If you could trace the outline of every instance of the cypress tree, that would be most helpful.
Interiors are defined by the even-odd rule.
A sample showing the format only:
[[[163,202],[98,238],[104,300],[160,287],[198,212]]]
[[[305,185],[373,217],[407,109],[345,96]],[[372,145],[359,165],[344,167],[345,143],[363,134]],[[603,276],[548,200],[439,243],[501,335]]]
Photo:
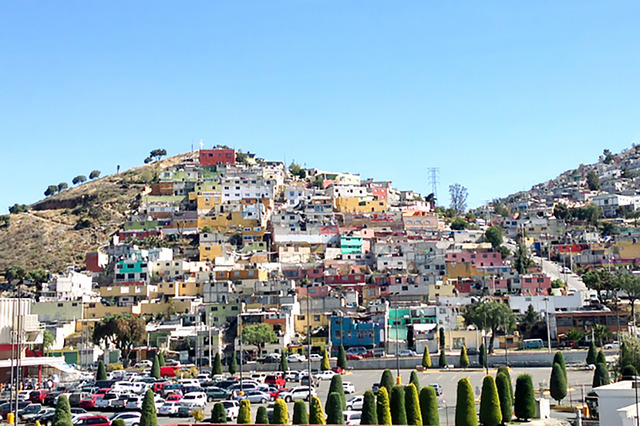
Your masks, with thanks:
[[[392,387],[390,402],[392,422],[393,425],[407,425],[407,416],[405,406],[405,394],[404,390],[402,386],[397,385]]]
[[[343,345],[340,345],[339,350],[337,362],[337,366],[344,370],[348,369],[347,368],[347,364],[346,353]]]
[[[302,400],[296,400],[294,404],[293,419],[292,424],[297,425],[303,425],[308,424],[309,418],[307,412],[306,403]]]
[[[496,385],[494,378],[488,374],[483,380],[480,406],[479,419],[483,426],[497,426],[502,423],[502,416],[500,402]]]
[[[160,379],[160,368],[158,355],[155,355],[151,369],[150,376],[156,379]]]
[[[325,418],[320,399],[316,396],[312,396],[310,405],[310,409],[309,424],[316,424],[323,425],[326,423]]]
[[[594,341],[591,341],[589,347],[588,352],[586,358],[586,364],[589,365],[596,364],[597,358],[597,349]]]
[[[594,388],[605,385],[609,384],[610,380],[608,370],[606,364],[602,363],[597,363],[594,373],[592,387]]]
[[[566,383],[568,380],[565,361],[563,354],[559,351],[555,353],[553,361],[553,365],[554,364],[558,363],[564,375],[565,381]]]
[[[72,419],[69,401],[66,395],[60,395],[56,404],[54,415],[52,421],[52,425],[56,426],[59,424],[72,424]]]
[[[252,424],[251,411],[251,405],[249,399],[241,399],[239,406],[239,410],[237,420],[237,424]]]
[[[536,407],[535,398],[532,380],[530,374],[521,374],[516,380],[514,409],[516,417],[521,420],[528,420],[532,418],[536,415]]]
[[[387,395],[390,395],[392,389],[394,385],[394,380],[392,372],[388,369],[385,369],[383,372],[380,383],[380,387],[385,387],[387,391]]]
[[[280,398],[277,398],[274,404],[274,408],[272,418],[272,424],[280,424],[285,425],[289,424],[289,418],[288,409],[286,404],[284,400]]]
[[[502,372],[498,372],[496,379],[496,384],[502,417],[503,423],[508,423],[511,421],[513,408],[513,399],[510,378]]]
[[[461,348],[459,359],[459,363],[461,368],[466,368],[469,364],[469,360],[466,348],[464,345]]]
[[[416,371],[415,370],[410,373],[410,378],[409,383],[414,385],[416,388],[416,390],[420,389],[420,385],[418,376]]]
[[[445,345],[445,335],[444,328],[441,327],[439,330],[439,343],[440,349],[444,349]]]
[[[161,352],[158,353],[159,366],[162,367],[166,366],[166,364],[163,353]]]
[[[554,363],[552,369],[550,380],[550,396],[554,399],[560,404],[561,400],[566,397],[567,391],[567,383],[565,375],[567,373],[563,371],[562,366],[558,363]]]
[[[255,424],[269,424],[268,414],[267,410],[265,406],[259,406],[257,410],[256,420]]]
[[[215,403],[212,410],[211,419],[211,423],[222,424],[226,423],[226,411],[224,405],[220,402],[216,402],[218,403]]]
[[[98,367],[96,376],[96,380],[107,380],[107,375],[104,363],[101,359],[98,364]]]
[[[375,394],[371,390],[367,390],[364,394],[363,405],[361,414],[361,418],[360,425],[377,425],[378,423],[376,408]]]
[[[286,354],[283,353],[280,358],[279,371],[285,372],[289,370],[289,366],[288,361]]]
[[[497,374],[502,373],[506,376],[511,404],[510,403],[511,408],[513,406],[514,392],[512,381],[509,368],[505,366],[500,366],[497,371]],[[497,380],[497,375],[496,377],[496,382]],[[503,416],[504,418],[504,414],[503,412]]]
[[[337,392],[333,392],[329,394],[326,402],[327,424],[335,425],[336,424],[344,424],[344,418],[343,414],[342,401],[340,396]]]
[[[455,414],[455,426],[478,426],[478,419],[475,402],[474,393],[469,379],[465,377],[459,380],[457,386],[457,394]]]
[[[431,359],[428,346],[427,348],[426,346],[425,348],[422,359],[422,363],[421,363],[424,368],[430,368],[432,365]]]
[[[479,348],[478,358],[481,368],[485,368],[487,365],[488,360],[487,359],[487,352],[484,343],[481,343],[480,347]]]
[[[445,368],[447,365],[447,360],[444,348],[441,348],[439,358],[439,367],[441,368]]]
[[[232,352],[232,353],[228,363],[228,369],[230,374],[233,375],[238,371],[238,367],[235,350],[234,352]]]
[[[383,425],[392,425],[392,419],[390,409],[390,404],[389,395],[386,387],[382,386],[378,389],[377,395],[376,406],[378,424]]]
[[[341,408],[343,411],[346,410],[346,398],[344,393],[344,389],[342,380],[341,375],[337,374],[332,377],[329,388],[328,394],[335,393],[339,395],[341,402]],[[329,408],[329,401],[327,400],[325,407],[325,410],[328,414]]]
[[[219,352],[218,351],[215,355],[214,359],[213,368],[213,374],[215,375],[219,375],[223,373],[222,365],[221,361],[221,357]]]
[[[141,416],[139,426],[158,426],[156,407],[155,409],[154,393],[151,389],[147,389],[143,401],[141,409]]]
[[[596,360],[596,364],[601,363],[605,364],[606,366],[606,358],[604,352],[601,350],[599,350],[597,354]]]
[[[435,389],[431,386],[426,386],[421,389],[419,397],[420,401],[420,407],[424,426],[435,426],[440,425],[438,409],[438,398]]]
[[[126,424],[123,419],[119,418],[117,419],[116,419],[111,422],[111,426],[126,426]]]
[[[420,408],[420,404],[417,389],[413,383],[409,383],[404,389],[405,397],[404,406],[405,406],[407,421],[407,425],[423,426],[423,421]]]
[[[321,371],[326,371],[331,370],[330,360],[326,349],[323,349],[323,355],[320,367],[321,369]]]

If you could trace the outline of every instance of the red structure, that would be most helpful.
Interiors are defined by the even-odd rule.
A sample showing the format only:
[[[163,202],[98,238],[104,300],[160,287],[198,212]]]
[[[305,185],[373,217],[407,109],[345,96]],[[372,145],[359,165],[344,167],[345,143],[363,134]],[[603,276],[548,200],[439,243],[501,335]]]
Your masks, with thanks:
[[[201,166],[215,166],[221,164],[225,164],[234,165],[236,161],[236,155],[234,149],[215,149],[209,150],[201,149],[200,151],[199,158]]]

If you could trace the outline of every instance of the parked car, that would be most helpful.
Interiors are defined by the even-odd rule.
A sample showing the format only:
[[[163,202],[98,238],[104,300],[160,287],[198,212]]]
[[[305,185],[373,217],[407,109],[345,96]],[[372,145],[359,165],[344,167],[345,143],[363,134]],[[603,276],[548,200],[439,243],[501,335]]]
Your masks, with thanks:
[[[56,391],[52,391],[54,392],[49,392],[45,397],[43,401],[44,404],[48,406],[54,406],[56,402],[58,396],[62,394],[64,392]]]
[[[180,402],[183,403],[194,403],[203,407],[206,405],[207,401],[207,395],[203,392],[191,392],[184,395]]]
[[[346,353],[348,353],[360,355],[364,355],[367,351],[367,349],[363,346],[358,346],[356,347],[352,347],[348,349],[347,349]]]
[[[128,400],[130,396],[129,394],[122,394],[116,399],[114,399],[110,400],[109,404],[109,408],[114,409],[124,409]]]
[[[613,342],[605,344],[604,347],[604,349],[618,349],[620,348],[620,344],[619,341],[613,341]]]
[[[306,357],[303,355],[293,353],[295,354],[289,354],[287,357],[287,361],[290,362],[301,362],[306,361]]]
[[[347,410],[352,410],[350,411],[358,410],[362,410],[363,405],[364,397],[363,395],[359,395],[352,397],[346,401],[346,406]]]
[[[127,426],[139,426],[141,415],[141,413],[137,412],[121,412],[123,413],[118,413],[112,416],[109,420],[112,422],[117,419],[122,419]]]
[[[269,374],[271,375],[267,375],[264,381],[265,384],[274,385],[272,386],[280,387],[284,386],[286,383],[286,381],[282,375],[278,374]]]
[[[102,398],[98,399],[94,402],[94,408],[96,409],[100,409],[109,408],[111,405],[111,401],[117,400],[119,398],[120,394],[115,392],[107,392]]]
[[[327,371],[322,371],[315,376],[318,380],[331,380],[336,374],[336,373],[330,370],[325,370]]]
[[[210,387],[205,389],[205,394],[207,395],[207,399],[209,402],[213,402],[213,401],[226,399],[230,397],[231,396],[231,392],[225,389],[224,389],[217,387]]]
[[[234,398],[235,400],[239,401],[244,399],[248,399],[251,403],[267,403],[271,398],[270,394],[268,393],[257,390],[249,390],[251,391],[246,391],[243,395],[239,395]]]
[[[378,393],[377,392],[380,386],[380,383],[378,382],[376,382],[372,384],[372,390],[374,393]]]
[[[180,401],[166,401],[157,411],[158,415],[165,416],[172,416],[176,415],[180,405]]]
[[[152,388],[153,392],[156,393],[161,393],[164,387],[164,386],[169,385],[172,383],[168,381],[159,381],[161,382],[156,381],[153,385]]]
[[[174,393],[170,395],[169,395],[164,399],[167,401],[180,401],[182,398],[182,394],[178,393]]]
[[[26,423],[31,424],[29,423],[34,423],[37,419],[43,426],[47,422],[40,420],[49,416],[52,420],[55,409],[50,407],[43,407],[38,413],[33,414],[29,414],[23,415],[22,420]]]
[[[102,399],[104,395],[100,394],[92,394],[94,395],[89,395],[85,398],[81,400],[79,404],[80,408],[89,409],[95,408],[95,404],[98,399]]]
[[[180,401],[178,409],[176,415],[178,417],[190,417],[192,413],[192,411],[197,409],[204,410],[204,405],[202,405],[198,403],[192,402],[188,402]]]
[[[401,357],[410,357],[417,356],[416,352],[411,350],[402,350],[404,351],[400,351],[398,355]]]
[[[291,402],[298,399],[309,400],[309,387],[297,387],[284,392],[280,392],[280,398],[284,399],[287,402]],[[311,396],[317,396],[316,392],[314,388],[311,388]]]
[[[350,382],[343,382],[343,385],[344,393],[349,394],[355,393],[355,386]]]
[[[0,405],[0,418],[5,419],[7,418],[7,414],[14,411],[15,406],[15,402],[13,406],[10,402],[7,402]],[[18,410],[21,410],[28,406],[32,402],[28,401],[19,401],[17,405],[18,406]]]
[[[361,411],[344,411],[343,413],[345,425],[360,425],[361,415]]]
[[[316,354],[310,354],[309,356],[309,360],[313,362],[317,362],[322,361],[322,355]]]
[[[277,387],[270,386],[265,392],[269,394],[272,401],[274,401],[279,397],[280,389],[276,388]]]
[[[32,403],[22,409],[18,411],[18,417],[19,419],[23,419],[25,415],[33,415],[38,414],[41,410],[42,412],[43,407],[41,404],[37,403],[36,404]]]
[[[298,374],[299,372],[295,370],[290,370],[286,372],[285,371],[284,377],[286,381],[298,381]]]
[[[31,392],[29,396],[29,400],[33,403],[37,403],[41,404],[44,403],[44,400],[49,392],[48,390],[35,390]]]
[[[81,418],[74,422],[74,426],[111,426],[111,422],[107,417],[99,415],[88,415],[90,416],[85,416]]]
[[[130,410],[140,410],[142,406],[142,403],[144,398],[142,396],[136,395],[137,396],[132,396],[128,398],[125,404],[125,409]]]
[[[349,360],[360,360],[364,358],[360,355],[352,353],[346,353],[346,359]]]
[[[442,388],[439,384],[435,383],[437,384],[430,384],[429,386],[433,387],[435,390],[437,396],[443,395],[442,394]]]
[[[152,361],[148,360],[142,360],[134,365],[134,368],[141,368],[152,367],[153,364]]]
[[[222,401],[222,403],[225,409],[227,420],[228,421],[236,421],[237,418],[239,413],[239,402],[234,400],[225,400],[227,401]]]

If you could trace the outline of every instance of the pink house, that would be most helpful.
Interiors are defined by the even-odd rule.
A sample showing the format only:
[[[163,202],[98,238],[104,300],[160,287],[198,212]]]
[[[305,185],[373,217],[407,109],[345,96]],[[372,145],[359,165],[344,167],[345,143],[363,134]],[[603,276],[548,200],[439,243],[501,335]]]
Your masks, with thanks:
[[[477,267],[504,266],[501,253],[497,252],[456,252],[452,253],[446,253],[444,261],[453,263],[454,262],[470,263]]]
[[[532,275],[525,275],[521,277],[522,293],[524,295],[548,295],[550,290],[552,286],[550,277],[545,275],[537,274]]]
[[[297,292],[299,297],[305,296],[314,297],[327,297],[330,291],[330,287],[325,285],[317,285],[319,286],[301,287],[297,287]]]

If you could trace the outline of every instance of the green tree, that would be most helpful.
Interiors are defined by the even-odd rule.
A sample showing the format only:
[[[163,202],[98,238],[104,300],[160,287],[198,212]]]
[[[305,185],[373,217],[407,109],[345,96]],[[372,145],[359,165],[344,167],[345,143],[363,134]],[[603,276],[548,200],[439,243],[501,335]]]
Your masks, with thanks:
[[[228,370],[231,375],[233,375],[238,371],[238,367],[235,350],[230,356],[230,358],[228,362]]]
[[[404,406],[406,413],[407,421],[406,425],[413,425],[422,426],[423,421],[420,409],[420,405],[417,388],[414,383],[410,383],[405,387],[404,392],[405,399],[404,400]]]
[[[156,407],[155,409],[154,394],[151,389],[147,389],[143,401],[141,411],[141,416],[139,426],[158,426]]]
[[[536,415],[536,407],[535,396],[531,376],[527,374],[521,374],[516,380],[514,409],[516,418],[526,421],[532,418]]]
[[[510,379],[503,372],[498,372],[496,379],[496,384],[502,417],[503,422],[506,423],[510,422],[512,416],[513,404],[513,399]]]
[[[62,182],[58,184],[58,192],[60,192],[68,188],[68,184],[66,182]]]
[[[340,424],[345,424],[344,420],[342,404],[342,399],[339,393],[335,392],[329,393],[326,403],[327,424],[333,425]]]
[[[524,316],[521,321],[522,327],[525,333],[529,333],[537,323],[539,319],[539,314],[535,310],[531,304],[529,304]]]
[[[419,397],[420,401],[420,405],[421,413],[424,425],[432,426],[440,424],[439,418],[438,407],[438,400],[437,395],[435,389],[431,386],[426,386],[421,389]]]
[[[601,386],[606,385],[610,383],[610,379],[607,366],[603,363],[597,363],[594,372],[592,387],[595,388]]]
[[[478,426],[478,419],[475,402],[474,393],[469,379],[465,377],[459,380],[457,386],[457,393],[455,415],[455,426]]]
[[[567,379],[565,376],[566,373],[563,369],[561,363],[554,363],[552,369],[550,380],[550,396],[554,399],[560,404],[561,400],[566,397],[567,391]]]
[[[636,276],[629,273],[621,273],[616,276],[617,287],[621,290],[625,292],[629,301],[631,308],[631,318],[634,326],[636,322],[635,307],[635,301],[640,300],[640,277],[636,277]]]
[[[67,424],[71,423],[72,419],[68,397],[64,395],[60,395],[56,404],[54,415],[52,421],[52,426],[57,426],[60,424]]]
[[[312,396],[310,405],[310,409],[309,424],[316,424],[323,425],[326,423],[325,418],[320,399],[316,396]]]
[[[328,394],[336,393],[340,396],[341,404],[342,411],[346,410],[346,398],[344,392],[344,388],[342,379],[341,375],[337,374],[332,377],[330,384]],[[329,408],[327,404],[325,406],[325,410],[328,414]],[[328,404],[328,399],[326,403]]]
[[[251,405],[249,399],[241,399],[240,403],[237,420],[237,424],[251,424],[252,422],[251,409]]]
[[[487,366],[487,352],[484,343],[481,343],[478,354],[478,360],[481,367],[484,368]]]
[[[126,315],[119,315],[109,316],[102,319],[95,325],[92,336],[94,344],[106,346],[113,345],[124,354],[124,362],[125,366],[129,359],[134,347],[142,343],[146,337],[146,324],[144,319],[128,314]]]
[[[439,358],[439,367],[442,368],[446,368],[447,364],[447,360],[446,355],[444,348],[441,348]]]
[[[516,316],[507,304],[492,300],[487,302],[486,300],[475,303],[466,306],[463,315],[466,325],[473,325],[479,330],[484,330],[490,332],[491,336],[489,341],[488,350],[490,354],[493,350],[495,336],[497,336],[499,331],[507,333],[515,329],[516,323]]]
[[[597,351],[597,349],[594,341],[591,341],[589,347],[587,355],[586,360],[587,365],[591,365],[596,363]]]
[[[385,387],[387,391],[387,394],[390,395],[390,394],[395,382],[393,376],[392,372],[388,369],[384,369],[380,382],[380,387]]]
[[[468,193],[467,188],[458,183],[455,183],[449,186],[449,190],[451,203],[450,207],[456,211],[458,215],[464,214],[466,210],[467,204]]]
[[[524,275],[528,273],[529,268],[535,265],[531,257],[527,248],[523,242],[520,242],[514,254],[514,267],[520,275]]]
[[[222,366],[221,357],[219,352],[216,352],[214,359],[213,366],[213,373],[214,375],[218,375],[223,374],[223,370]]]
[[[432,363],[428,347],[425,347],[423,354],[422,359],[421,365],[425,368],[430,368],[432,365]]]
[[[461,368],[467,368],[469,364],[469,360],[466,348],[464,345],[461,348],[459,359],[459,363]]]
[[[420,385],[418,376],[416,371],[414,369],[410,374],[410,378],[409,383],[414,385],[416,388],[416,390],[420,389]]]
[[[491,375],[484,376],[481,394],[481,399],[479,413],[479,419],[483,426],[497,426],[502,423],[502,415],[499,397],[495,381]]]
[[[500,373],[504,374],[507,379],[507,383],[509,392],[509,397],[511,402],[511,406],[513,405],[514,395],[514,391],[510,374],[509,368],[505,366],[500,366],[497,371],[497,374],[501,374]],[[497,381],[497,375],[496,377],[496,383]]]
[[[590,170],[587,174],[586,176],[586,180],[588,187],[591,191],[595,191],[600,189],[601,182],[600,181],[599,177],[595,172],[594,170]]]
[[[559,351],[555,353],[553,360],[553,364],[559,364],[563,373],[566,382],[568,379],[565,361],[563,354]]]
[[[282,354],[280,359],[279,370],[280,371],[285,372],[289,370],[289,366],[288,361],[286,354]]]
[[[377,425],[378,423],[376,407],[375,395],[371,390],[367,390],[364,394],[363,404],[362,408],[360,425]]]
[[[635,376],[639,375],[638,374],[636,368],[632,365],[626,365],[621,371],[622,380],[635,380]]]
[[[155,355],[154,358],[151,369],[150,376],[156,379],[159,379],[161,374],[160,375],[160,370],[159,359],[157,355]]]
[[[347,362],[345,350],[343,345],[340,345],[339,350],[337,362],[337,366],[345,370],[347,369]]]
[[[164,356],[162,352],[158,352],[158,354],[159,366],[162,367],[166,366],[166,364]]]
[[[96,380],[107,380],[107,375],[104,363],[101,359],[98,364],[98,367],[96,376]]]
[[[276,424],[276,425],[280,424],[285,425],[289,424],[289,417],[287,405],[281,398],[277,398],[275,402],[273,411],[271,424]]]
[[[376,407],[377,414],[378,420],[378,424],[383,425],[392,425],[392,419],[391,415],[390,406],[389,394],[386,387],[382,386],[378,390],[377,394]]]
[[[583,339],[584,339],[585,335],[585,333],[582,329],[574,328],[566,332],[565,335],[566,340],[570,342],[575,346],[577,346],[578,342]]]
[[[95,179],[99,177],[101,173],[99,170],[94,170],[90,173],[89,177],[91,180]]]
[[[484,235],[484,241],[491,243],[493,249],[497,251],[502,244],[503,242],[503,236],[501,228],[499,226],[493,225],[487,229]]]
[[[259,324],[243,326],[242,331],[242,340],[244,344],[254,345],[261,352],[265,344],[275,342],[279,339],[272,328],[267,323],[261,323]]]
[[[269,424],[268,412],[265,406],[259,406],[257,410],[256,419],[255,425],[256,424]]]
[[[321,369],[321,371],[326,371],[331,370],[330,360],[326,349],[323,349],[323,355],[320,367]]]
[[[451,222],[450,227],[453,230],[464,230],[469,225],[467,221],[463,218],[457,217]]]
[[[203,421],[205,417],[205,415],[202,409],[196,408],[191,411],[191,416],[195,421],[195,422],[199,423]]]
[[[44,195],[48,197],[49,196],[56,194],[58,191],[58,186],[56,185],[49,185],[46,190],[45,189]]]
[[[604,353],[603,350],[599,350],[597,354],[596,360],[596,364],[601,363],[605,364],[606,366],[606,358]]]
[[[87,180],[85,175],[79,175],[75,177],[72,180],[73,185],[84,183]]]
[[[42,269],[36,269],[28,272],[25,278],[34,284],[38,286],[46,282],[48,282],[49,278],[49,271]]]
[[[225,424],[226,422],[226,411],[224,405],[220,402],[216,402],[218,403],[215,403],[212,410],[211,419],[211,423],[218,424]]]
[[[292,424],[297,425],[305,425],[309,423],[309,419],[305,402],[302,400],[296,400],[294,404],[293,419]]]
[[[397,386],[393,386],[390,399],[391,405],[390,404],[391,409],[392,425],[407,425],[407,417],[405,405],[405,394],[403,386],[395,385]]]
[[[126,426],[126,424],[123,419],[119,418],[117,419],[116,419],[111,422],[111,426]]]
[[[445,340],[445,335],[444,328],[442,327],[440,327],[439,332],[439,347],[444,349],[446,341]]]

